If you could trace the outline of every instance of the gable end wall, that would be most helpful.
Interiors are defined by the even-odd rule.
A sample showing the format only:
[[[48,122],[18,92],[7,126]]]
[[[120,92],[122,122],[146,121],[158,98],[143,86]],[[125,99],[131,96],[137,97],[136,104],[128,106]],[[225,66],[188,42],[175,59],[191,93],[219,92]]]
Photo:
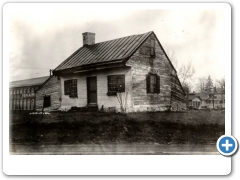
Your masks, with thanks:
[[[175,72],[173,68],[165,55],[163,50],[159,44],[155,36],[152,34],[141,46],[133,55],[127,62],[126,65],[131,66],[132,72],[132,97],[133,107],[134,111],[163,111],[168,109],[171,105],[175,103],[175,102],[179,104],[178,106],[182,106],[182,102],[180,102],[176,99],[171,96],[172,86],[171,75]],[[160,78],[160,94],[153,94],[147,93],[146,86],[146,76],[149,72],[157,71]],[[151,39],[155,39],[155,57],[151,57],[147,51],[148,47],[150,47]],[[179,87],[179,84],[175,85]]]
[[[55,110],[56,110],[60,107],[61,103],[60,100],[61,95],[61,91],[60,80],[58,80],[58,78],[54,76],[52,76],[51,79],[48,80],[36,93],[36,109],[37,111],[41,111],[42,110],[43,102],[44,95],[50,95],[51,101],[51,106],[49,107],[44,108],[44,111]]]

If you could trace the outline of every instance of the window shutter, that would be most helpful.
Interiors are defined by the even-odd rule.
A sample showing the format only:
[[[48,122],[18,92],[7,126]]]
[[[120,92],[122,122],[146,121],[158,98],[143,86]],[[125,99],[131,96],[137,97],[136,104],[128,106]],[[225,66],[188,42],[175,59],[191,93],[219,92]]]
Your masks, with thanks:
[[[160,76],[156,75],[156,93],[159,94],[160,92]]]
[[[150,77],[149,73],[146,77],[146,87],[147,93],[150,93]]]
[[[67,95],[67,81],[64,81],[64,94]]]
[[[70,80],[66,80],[65,82],[64,80],[64,94],[66,95],[70,95],[70,89],[71,80],[69,81]]]

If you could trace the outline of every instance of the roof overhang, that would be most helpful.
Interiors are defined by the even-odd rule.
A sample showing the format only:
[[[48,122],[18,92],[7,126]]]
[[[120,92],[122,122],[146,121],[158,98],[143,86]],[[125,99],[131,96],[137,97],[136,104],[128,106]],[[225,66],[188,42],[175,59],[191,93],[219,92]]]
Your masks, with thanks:
[[[97,63],[88,65],[75,67],[61,70],[53,71],[53,75],[58,76],[62,74],[79,73],[91,71],[98,70],[100,70],[112,68],[122,67],[126,66],[124,62],[122,61],[124,60],[113,60],[115,61],[105,62]]]

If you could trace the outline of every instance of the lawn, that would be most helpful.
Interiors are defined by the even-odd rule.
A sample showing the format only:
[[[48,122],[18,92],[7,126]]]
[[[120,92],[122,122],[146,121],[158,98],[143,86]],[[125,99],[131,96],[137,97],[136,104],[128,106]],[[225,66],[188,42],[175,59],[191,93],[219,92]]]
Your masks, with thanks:
[[[221,111],[196,111],[192,110],[187,112],[164,112],[130,113],[126,114],[116,113],[102,113],[62,112],[56,112],[44,115],[42,120],[40,115],[30,115],[27,113],[18,113],[10,115],[10,143],[31,144],[81,144],[112,143],[148,143],[171,144],[215,144],[218,138],[225,133],[224,127],[225,117],[225,112]]]

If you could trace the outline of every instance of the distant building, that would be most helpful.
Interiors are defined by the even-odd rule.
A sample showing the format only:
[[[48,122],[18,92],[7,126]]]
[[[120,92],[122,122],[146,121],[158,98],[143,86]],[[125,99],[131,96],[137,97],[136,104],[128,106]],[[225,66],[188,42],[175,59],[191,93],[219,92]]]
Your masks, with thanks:
[[[41,85],[50,77],[48,76],[43,77],[35,78],[23,80],[10,82],[9,84],[10,102],[10,110],[35,110],[36,100],[36,92]]]
[[[35,78],[23,80],[18,81],[10,82],[10,110],[16,110],[20,111],[29,110],[34,110],[41,111],[44,105],[44,111],[57,110],[60,106],[60,80],[56,79],[58,78],[54,76],[46,76],[44,77]]]
[[[212,109],[213,108],[224,108],[225,106],[225,96],[224,92],[223,92],[219,89],[217,89],[214,93],[210,93],[206,92],[197,93],[193,92],[194,93],[189,93],[188,103],[188,107],[191,109],[192,108],[201,109],[208,108]]]

